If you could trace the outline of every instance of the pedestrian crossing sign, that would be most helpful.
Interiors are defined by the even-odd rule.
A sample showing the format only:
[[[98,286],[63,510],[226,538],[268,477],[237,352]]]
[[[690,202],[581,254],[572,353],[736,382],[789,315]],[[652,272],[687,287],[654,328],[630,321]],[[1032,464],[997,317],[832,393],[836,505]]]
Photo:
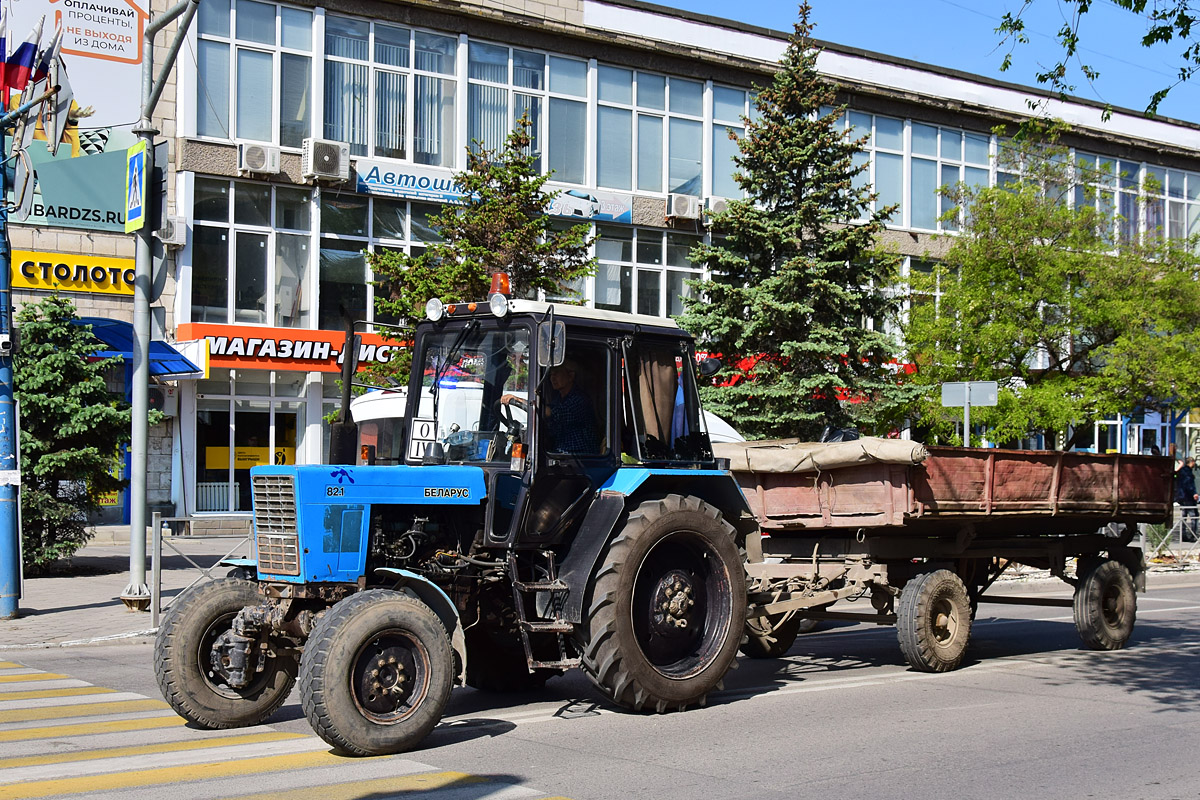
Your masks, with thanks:
[[[146,140],[141,140],[127,150],[127,162],[125,204],[125,233],[131,233],[143,228],[146,222],[146,190],[147,186],[146,165]]]

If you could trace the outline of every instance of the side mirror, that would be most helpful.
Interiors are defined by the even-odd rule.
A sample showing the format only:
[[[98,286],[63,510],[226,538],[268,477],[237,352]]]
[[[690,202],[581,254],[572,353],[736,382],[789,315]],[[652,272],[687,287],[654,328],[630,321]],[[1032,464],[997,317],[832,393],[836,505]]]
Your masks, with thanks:
[[[704,377],[710,377],[716,374],[722,367],[722,363],[719,359],[712,357],[707,357],[698,365],[699,373]]]
[[[537,342],[537,357],[538,365],[544,368],[553,367],[561,365],[565,358],[566,347],[565,336],[565,324],[560,320],[543,323],[539,326]]]

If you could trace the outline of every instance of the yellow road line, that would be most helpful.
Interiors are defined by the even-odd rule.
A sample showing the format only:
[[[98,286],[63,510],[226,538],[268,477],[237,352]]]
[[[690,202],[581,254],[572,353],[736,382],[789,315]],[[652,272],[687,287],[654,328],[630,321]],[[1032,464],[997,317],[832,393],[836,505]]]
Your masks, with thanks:
[[[176,715],[135,719],[114,720],[19,729],[0,732],[0,743],[5,742],[123,732],[180,726],[185,725],[187,721]]]
[[[146,699],[94,703],[83,705],[71,705],[24,709],[0,710],[0,723],[9,723],[48,719],[60,719],[74,716],[112,714],[169,708],[167,704],[161,701]]]
[[[94,686],[55,689],[0,692],[0,701],[37,699],[113,693],[117,690]]]
[[[70,676],[60,674],[48,673],[34,673],[35,674],[0,675],[0,683],[9,683],[29,681],[68,679]]]
[[[20,800],[86,792],[90,793],[111,792],[124,789],[213,779],[253,774],[295,770],[316,767],[326,767],[354,763],[354,759],[324,751],[309,752],[229,761],[221,761],[190,765],[30,782],[0,786],[0,800]]]
[[[303,734],[270,731],[265,732],[163,743],[58,753],[34,756],[0,759],[0,769],[92,760],[128,756],[173,752],[306,738]]]
[[[25,666],[21,664],[15,662],[7,661],[0,661],[0,669],[16,669],[25,668]]]
[[[401,792],[431,791],[488,782],[486,777],[464,773],[448,772],[426,773],[397,777],[357,781],[299,789],[292,789],[285,792],[270,792],[239,796],[226,800],[273,800],[285,794],[288,800],[357,800],[361,798],[380,796]]]

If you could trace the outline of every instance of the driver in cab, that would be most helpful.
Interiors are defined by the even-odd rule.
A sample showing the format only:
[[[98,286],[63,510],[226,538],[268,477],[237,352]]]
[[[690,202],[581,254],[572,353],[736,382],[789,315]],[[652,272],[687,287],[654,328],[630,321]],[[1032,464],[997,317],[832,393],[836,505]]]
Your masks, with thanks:
[[[576,383],[577,365],[568,358],[561,365],[550,369],[548,375],[551,391],[546,393],[547,401],[543,411],[549,451],[579,454],[592,454],[598,452],[599,447],[595,429],[595,418],[591,400]],[[504,394],[500,402],[507,404],[514,401],[520,408],[525,402],[514,394]]]

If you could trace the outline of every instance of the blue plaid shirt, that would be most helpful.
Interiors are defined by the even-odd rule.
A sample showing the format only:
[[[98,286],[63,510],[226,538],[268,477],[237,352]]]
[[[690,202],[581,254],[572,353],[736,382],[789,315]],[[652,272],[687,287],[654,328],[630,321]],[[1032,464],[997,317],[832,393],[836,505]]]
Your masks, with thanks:
[[[556,452],[591,454],[597,453],[599,449],[595,429],[596,425],[591,403],[587,396],[575,386],[565,397],[553,393],[550,398],[549,413],[547,420],[550,450]]]

